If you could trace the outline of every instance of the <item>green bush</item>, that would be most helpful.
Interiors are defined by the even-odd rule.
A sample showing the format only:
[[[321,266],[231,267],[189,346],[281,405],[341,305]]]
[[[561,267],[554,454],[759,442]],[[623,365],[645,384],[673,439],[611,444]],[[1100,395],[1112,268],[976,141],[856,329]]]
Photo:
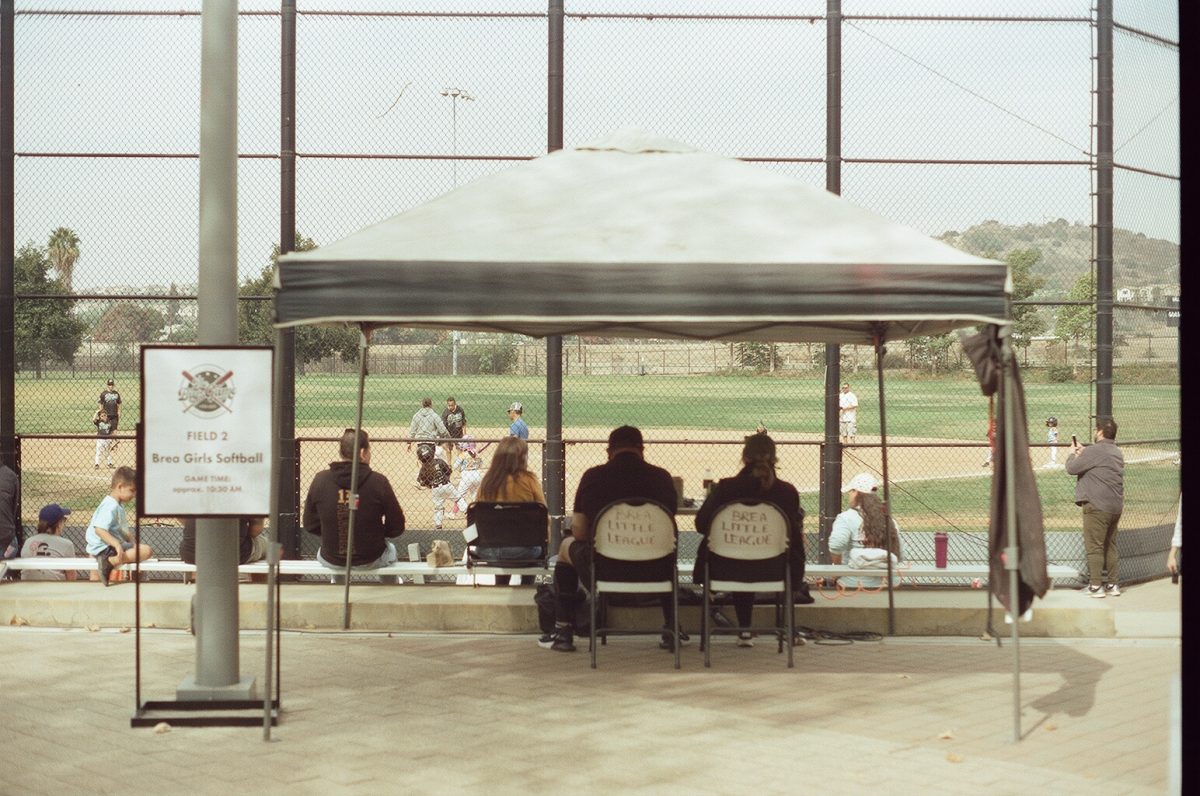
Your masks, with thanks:
[[[1070,365],[1057,364],[1048,366],[1045,371],[1046,375],[1048,381],[1054,383],[1070,383],[1075,381],[1075,375],[1073,369]]]

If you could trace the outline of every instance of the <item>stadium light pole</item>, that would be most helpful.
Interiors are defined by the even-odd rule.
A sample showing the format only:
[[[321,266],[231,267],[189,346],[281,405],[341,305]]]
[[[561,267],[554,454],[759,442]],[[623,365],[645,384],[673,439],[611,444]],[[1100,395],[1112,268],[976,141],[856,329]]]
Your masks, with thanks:
[[[457,87],[445,87],[439,93],[445,97],[450,97],[452,102],[452,143],[453,187],[457,188],[457,100],[474,101],[474,96],[464,89]]]
[[[451,98],[452,112],[452,187],[457,188],[457,103],[459,99],[470,101],[476,99],[467,91],[458,87],[446,87],[439,92],[442,96]],[[456,330],[451,332],[452,342],[452,376],[458,376],[458,350],[461,334]]]

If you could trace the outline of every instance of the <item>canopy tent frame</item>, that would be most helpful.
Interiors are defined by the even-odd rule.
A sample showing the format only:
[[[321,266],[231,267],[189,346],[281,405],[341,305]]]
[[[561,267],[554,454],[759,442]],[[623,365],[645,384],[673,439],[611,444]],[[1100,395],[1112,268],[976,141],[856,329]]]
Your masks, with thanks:
[[[605,143],[553,153],[486,177],[327,246],[281,257],[276,276],[276,327],[336,322],[358,325],[361,333],[358,416],[352,462],[357,463],[370,330],[386,325],[509,332],[534,337],[595,333],[618,337],[791,341],[866,344],[875,348],[881,412],[881,445],[885,504],[889,494],[882,362],[885,342],[981,324],[1001,327],[1005,361],[1002,396],[1012,396],[1008,265],[973,257],[855,207],[837,196],[755,167],[660,139],[634,140],[620,133]],[[1011,596],[1017,595],[1017,543],[1012,454],[1005,456],[1005,549]],[[478,231],[470,240],[428,234],[447,213]],[[433,297],[428,281],[433,273],[468,285],[464,295]],[[1020,740],[1019,656],[1014,663],[1014,741]],[[1006,428],[1002,444],[1010,453],[1014,444],[1012,402],[1005,399]],[[889,634],[895,634],[894,603],[889,558]],[[694,215],[700,224],[676,231],[669,222]],[[349,565],[343,607],[343,627],[349,628]],[[1015,612],[1012,608],[1014,647],[1020,644]],[[612,205],[587,203],[595,192]],[[750,249],[744,256],[730,254],[741,246]],[[730,290],[715,291],[712,284],[729,284]],[[813,248],[816,257],[798,257]],[[630,218],[651,220],[634,226]],[[724,225],[718,234],[706,226]]]

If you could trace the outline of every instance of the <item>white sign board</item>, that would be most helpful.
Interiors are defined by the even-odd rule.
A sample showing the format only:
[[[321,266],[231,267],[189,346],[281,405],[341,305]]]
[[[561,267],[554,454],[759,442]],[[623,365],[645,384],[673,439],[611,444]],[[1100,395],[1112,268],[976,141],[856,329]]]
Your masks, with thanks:
[[[145,517],[180,516],[268,516],[272,486],[273,372],[273,350],[268,347],[209,347],[143,346],[142,355],[140,512]]]

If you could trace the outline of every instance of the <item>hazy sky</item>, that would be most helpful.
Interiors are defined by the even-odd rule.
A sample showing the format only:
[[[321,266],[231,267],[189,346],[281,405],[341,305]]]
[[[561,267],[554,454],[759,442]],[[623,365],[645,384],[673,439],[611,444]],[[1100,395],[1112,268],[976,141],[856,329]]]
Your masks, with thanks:
[[[298,21],[297,150],[306,154],[451,154],[537,156],[546,150],[546,19],[349,17],[301,14]],[[898,22],[847,20],[843,33],[843,155],[850,158],[1086,160],[1091,146],[1092,29],[1085,23]],[[820,158],[824,155],[825,22],[571,18],[566,19],[565,138],[569,147],[636,125],[729,156]],[[21,14],[26,10],[163,9],[147,0],[16,2],[16,148],[19,153],[195,153],[198,149],[200,18]],[[194,159],[17,157],[16,240],[42,243],[56,225],[72,226],[83,241],[75,288],[196,281],[198,162]],[[932,235],[992,219],[1008,223],[1091,220],[1091,174],[1087,166],[844,165],[843,196]],[[325,243],[453,189],[455,174],[450,161],[309,158],[298,162],[298,229]],[[1119,31],[1115,41],[1117,161],[1158,172],[1179,173],[1177,51]],[[279,152],[279,16],[243,16],[239,29],[239,146],[242,153],[272,155]],[[259,272],[278,236],[278,160],[243,158],[239,165],[239,271],[243,277]],[[1179,240],[1179,183],[1126,172],[1117,173],[1116,225],[1175,241]],[[1090,0],[946,1],[844,0],[845,14],[973,14],[1089,17]],[[571,2],[568,14],[627,12],[659,13],[824,14],[825,2]],[[1117,0],[1116,20],[1172,40],[1179,36],[1174,2]],[[404,3],[411,10],[545,12],[544,2],[485,1]],[[300,12],[339,9],[389,10],[389,0],[298,0]],[[459,186],[513,161],[468,161],[456,167]],[[823,185],[824,166],[818,163],[762,165]],[[439,90],[461,86],[476,98],[454,104]],[[240,9],[278,11],[279,3],[251,0]],[[170,9],[199,10],[199,1],[172,0]],[[446,235],[470,235],[470,229],[447,229]]]

